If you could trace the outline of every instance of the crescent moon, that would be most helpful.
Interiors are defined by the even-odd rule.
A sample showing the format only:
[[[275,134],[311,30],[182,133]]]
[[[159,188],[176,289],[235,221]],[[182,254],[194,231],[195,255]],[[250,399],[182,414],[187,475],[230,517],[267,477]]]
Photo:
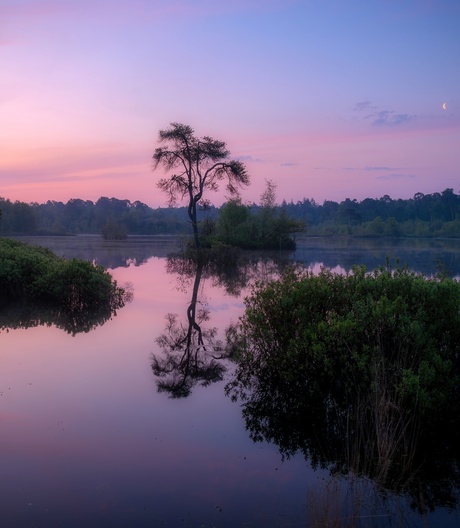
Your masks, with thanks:
[[[447,107],[445,102],[442,104],[442,107],[445,111]]]

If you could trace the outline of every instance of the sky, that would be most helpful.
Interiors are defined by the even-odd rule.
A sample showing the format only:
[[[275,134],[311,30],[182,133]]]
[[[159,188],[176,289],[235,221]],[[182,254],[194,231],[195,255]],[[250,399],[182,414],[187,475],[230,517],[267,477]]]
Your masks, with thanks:
[[[152,170],[152,154],[158,145],[158,132],[176,121],[192,126],[197,136],[209,136],[226,142],[232,158],[245,162],[252,184],[240,192],[244,203],[258,202],[268,179],[277,184],[277,202],[312,199],[321,204],[325,200],[377,198],[384,196],[408,199],[418,192],[427,194],[451,188],[460,193],[460,4],[459,0],[121,0],[0,0],[0,196],[12,200],[43,203],[50,200],[67,202],[71,197],[95,201],[102,196],[141,201],[153,207],[167,206],[166,196],[155,186],[164,173]],[[206,196],[217,206],[227,199],[223,190]]]

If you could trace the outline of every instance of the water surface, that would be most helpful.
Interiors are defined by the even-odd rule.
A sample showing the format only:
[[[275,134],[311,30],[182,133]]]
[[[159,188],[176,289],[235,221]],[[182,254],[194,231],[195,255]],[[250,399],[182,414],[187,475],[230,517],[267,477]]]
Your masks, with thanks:
[[[177,314],[177,320],[186,327],[194,279],[167,272],[166,255],[177,247],[176,239],[142,237],[119,242],[106,242],[97,237],[63,237],[31,241],[50,247],[58,254],[94,260],[109,268],[119,283],[131,282],[135,298],[106,323],[89,332],[72,336],[52,326],[0,332],[0,454],[0,506],[1,526],[14,527],[150,527],[154,526],[237,527],[313,526],[311,515],[327,492],[338,502],[350,493],[332,486],[327,470],[313,470],[301,455],[282,461],[276,445],[251,441],[238,405],[224,395],[224,385],[231,377],[232,365],[228,362],[222,380],[202,388],[199,379],[188,398],[173,398],[157,390],[158,379],[152,373],[152,354],[162,354],[156,340],[165,330],[166,314]],[[302,242],[297,253],[283,259],[300,259],[307,267],[325,265],[346,270],[350,262],[371,264],[392,251],[403,252],[426,273],[434,273],[437,253],[447,257],[458,274],[459,248],[443,247],[354,247],[326,243],[322,253],[320,240]],[[200,280],[197,305],[210,313],[202,327],[218,329],[216,338],[223,338],[224,329],[243,313],[245,288],[230,288],[228,283],[206,275]],[[380,525],[396,525],[403,521],[411,526],[458,526],[460,515],[439,510],[424,519],[407,511],[392,513]],[[252,265],[252,276],[267,272],[269,255],[265,255],[264,265]]]

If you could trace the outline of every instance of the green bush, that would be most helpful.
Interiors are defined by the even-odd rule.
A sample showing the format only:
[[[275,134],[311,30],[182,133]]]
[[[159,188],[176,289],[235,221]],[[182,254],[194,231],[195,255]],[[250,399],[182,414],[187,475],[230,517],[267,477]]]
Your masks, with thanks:
[[[74,259],[68,260],[57,256],[49,250],[38,246],[32,246],[10,239],[0,239],[0,308],[15,306],[19,326],[27,326],[25,313],[36,312],[38,308],[43,309],[48,321],[58,321],[71,332],[85,330],[91,327],[91,318],[99,324],[107,319],[124,305],[130,294],[118,285],[104,268],[87,261]],[[6,320],[1,327],[10,325]],[[19,304],[22,310],[16,310]],[[14,321],[10,321],[14,327]],[[67,323],[63,322],[67,318]]]
[[[372,479],[380,489],[407,493],[416,506],[422,502],[430,508],[455,504],[460,495],[458,479],[460,462],[458,458],[460,394],[460,284],[442,274],[431,280],[402,268],[391,270],[388,266],[368,274],[364,267],[355,267],[349,275],[334,274],[324,268],[318,276],[305,270],[289,269],[280,279],[256,284],[245,302],[246,310],[238,325],[231,326],[227,332],[228,351],[236,361],[235,371],[225,390],[234,400],[241,399],[247,430],[254,441],[274,442],[287,458],[301,451],[314,467],[328,467],[332,474],[357,475]]]
[[[353,273],[345,275],[335,274],[324,268],[317,276],[308,271],[288,271],[280,280],[256,285],[250,297],[246,299],[246,312],[237,333],[238,345],[243,363],[251,362],[247,375],[258,371],[258,365],[269,363],[276,367],[280,376],[289,376],[292,369],[301,369],[309,383],[316,385],[322,382],[326,391],[339,391],[345,395],[360,388],[360,383],[376,383],[376,367],[382,366],[384,376],[389,376],[399,395],[410,399],[423,410],[432,410],[448,403],[459,386],[460,348],[460,285],[457,281],[444,277],[428,279],[403,268],[381,268],[370,274],[362,267],[354,267]]]
[[[355,267],[349,275],[339,275],[324,268],[317,276],[308,271],[291,269],[278,280],[256,284],[250,296],[245,300],[246,310],[238,325],[229,328],[227,335],[228,346],[237,364],[233,377],[226,386],[227,393],[235,400],[241,399],[247,428],[254,441],[272,441],[278,445],[284,456],[291,456],[300,450],[314,465],[330,466],[333,472],[365,475],[396,491],[402,485],[415,485],[429,453],[447,452],[447,441],[458,446],[453,430],[458,430],[460,403],[460,283],[443,275],[430,279],[415,274],[404,268],[391,269],[387,266],[368,274],[364,267]],[[449,465],[454,473],[460,465]]]

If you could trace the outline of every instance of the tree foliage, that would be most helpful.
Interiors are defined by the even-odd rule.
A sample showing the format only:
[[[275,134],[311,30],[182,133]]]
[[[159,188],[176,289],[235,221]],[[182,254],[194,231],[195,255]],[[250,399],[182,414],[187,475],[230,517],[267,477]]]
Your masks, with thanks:
[[[226,180],[226,189],[230,196],[237,196],[239,187],[249,184],[249,176],[242,161],[229,159],[230,152],[226,149],[226,143],[207,136],[200,138],[196,137],[194,131],[190,126],[178,123],[171,123],[170,128],[159,131],[159,142],[165,145],[156,148],[153,157],[153,166],[154,170],[161,166],[168,173],[173,172],[170,176],[160,179],[157,186],[167,194],[169,206],[175,205],[178,199],[188,198],[188,214],[193,230],[196,247],[200,247],[197,210],[200,203],[205,203],[204,195],[206,191],[216,191],[221,181]]]

